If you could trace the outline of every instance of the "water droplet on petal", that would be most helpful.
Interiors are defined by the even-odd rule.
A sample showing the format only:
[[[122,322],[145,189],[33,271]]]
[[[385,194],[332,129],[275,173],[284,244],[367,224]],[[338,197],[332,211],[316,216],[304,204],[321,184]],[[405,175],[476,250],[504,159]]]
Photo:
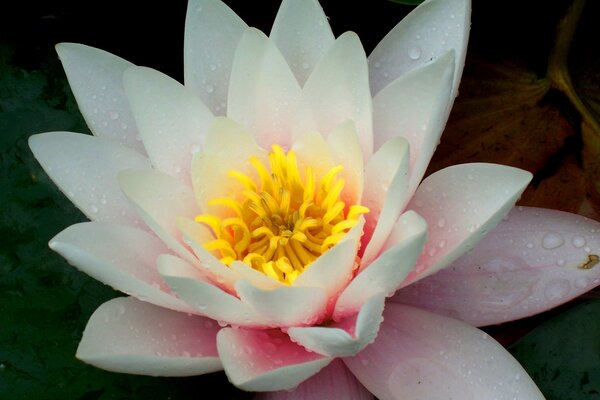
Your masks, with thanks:
[[[571,285],[569,281],[565,279],[559,279],[561,280],[556,280],[549,282],[544,291],[544,295],[548,301],[555,301],[560,300],[566,297],[570,291]]]
[[[586,245],[586,241],[584,237],[578,235],[574,235],[572,239],[572,243],[574,247],[579,248],[580,248]]]
[[[554,249],[559,247],[563,245],[564,243],[564,239],[561,234],[554,232],[549,232],[543,237],[542,242],[542,247],[546,249]]]
[[[418,60],[421,56],[422,51],[421,51],[420,47],[415,46],[410,49],[408,53],[410,59],[414,60]]]

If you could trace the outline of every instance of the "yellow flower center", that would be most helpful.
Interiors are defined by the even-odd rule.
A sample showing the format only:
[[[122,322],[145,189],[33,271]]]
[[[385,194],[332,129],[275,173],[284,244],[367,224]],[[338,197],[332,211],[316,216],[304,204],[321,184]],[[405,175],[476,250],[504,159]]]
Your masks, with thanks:
[[[232,210],[234,216],[223,218],[209,214],[198,215],[194,221],[207,225],[213,232],[215,239],[202,244],[227,265],[238,260],[283,283],[290,284],[315,260],[341,240],[344,236],[357,222],[360,215],[370,211],[360,204],[347,207],[341,196],[345,181],[337,176],[344,167],[338,166],[330,169],[322,178],[317,189],[315,172],[308,166],[302,179],[298,169],[295,152],[291,150],[286,154],[281,147],[274,145],[269,155],[270,171],[257,157],[251,157],[249,161],[258,174],[259,182],[254,182],[249,176],[237,171],[229,171],[228,176],[240,182],[245,188],[241,201],[228,198],[217,198],[209,201],[208,205],[222,205]]]

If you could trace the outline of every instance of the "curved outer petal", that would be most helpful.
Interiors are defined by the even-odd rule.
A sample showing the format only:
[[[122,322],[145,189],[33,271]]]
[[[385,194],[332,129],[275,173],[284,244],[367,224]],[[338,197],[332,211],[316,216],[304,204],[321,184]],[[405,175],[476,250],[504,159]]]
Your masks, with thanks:
[[[216,349],[216,335],[220,328],[214,321],[200,316],[192,316],[168,310],[145,303],[133,298],[115,298],[101,305],[93,314],[87,324],[77,351],[77,357],[85,362],[104,369],[117,372],[158,376],[190,376],[213,372],[222,369]]]
[[[240,201],[244,199],[241,194],[245,188],[240,182],[228,176],[228,172],[234,170],[245,174],[257,182],[257,173],[249,162],[250,156],[255,156],[262,160],[266,159],[266,152],[257,145],[253,137],[241,126],[232,120],[222,117],[217,117],[214,121],[206,139],[204,150],[196,154],[192,162],[192,182],[197,202],[204,212],[212,212],[214,207],[208,210],[207,206],[208,202],[216,198],[227,197]],[[225,212],[231,212],[228,208]]]
[[[406,138],[410,146],[409,177],[409,192],[411,196],[423,177],[432,155],[440,139],[449,114],[452,100],[452,81],[454,69],[454,51],[450,51],[434,61],[403,75],[379,92],[373,99],[374,117],[374,142],[376,150],[391,137],[400,136]]]
[[[470,17],[471,11],[470,0],[428,0],[416,8],[392,29],[377,46],[369,56],[369,67],[371,88],[374,95],[398,77],[438,57],[452,49],[456,52],[452,99],[457,95],[459,83],[464,65],[470,25]]]
[[[359,310],[370,297],[380,292],[389,297],[395,292],[406,277],[413,269],[426,241],[427,227],[425,220],[413,211],[409,211],[400,217],[396,223],[390,236],[394,238],[394,245],[385,251],[372,263],[355,277],[339,297],[335,306],[333,317],[338,320]]]
[[[126,226],[97,222],[88,222],[70,226],[54,237],[49,244],[50,248],[63,256],[71,264],[96,279],[118,290],[150,303],[178,311],[191,312],[191,308],[172,294],[159,275],[156,270],[156,260],[160,254],[170,252],[160,240],[150,233]]]
[[[352,32],[346,32],[337,39],[315,68],[313,72],[309,77],[303,89],[304,95],[315,118],[318,131],[325,135],[329,134],[337,125],[348,120],[354,121],[365,160],[372,154],[373,144],[372,100],[368,80],[368,68],[364,51],[358,36]]]
[[[493,164],[474,163],[458,165],[446,168],[427,177],[420,186],[409,204],[407,209],[413,209],[426,219],[428,226],[428,240],[414,271],[410,273],[402,286],[406,286],[415,281],[430,275],[445,267],[472,247],[507,214],[529,182],[532,176],[529,172],[515,168]]]
[[[331,359],[308,351],[291,341],[288,336],[278,330],[252,330],[241,328],[223,328],[217,336],[217,346],[223,367],[230,381],[239,388],[249,391],[267,391],[288,390],[294,388],[301,382],[313,375],[330,363]]]
[[[385,295],[382,293],[377,293],[365,302],[358,313],[339,322],[326,326],[300,327],[296,327],[288,329],[288,334],[293,341],[312,351],[329,356],[351,356],[356,354],[364,348],[374,340],[380,327],[382,320],[382,314],[385,302]]]
[[[233,61],[228,97],[228,107],[227,116],[246,127],[254,136],[259,144],[268,149],[273,144],[278,144],[288,149],[292,142],[292,138],[315,127],[310,123],[309,116],[302,95],[301,89],[285,59],[273,42],[257,29],[249,28],[245,32],[241,39]]]
[[[449,267],[398,292],[392,299],[398,302],[422,307],[480,326],[500,323],[540,313],[567,301],[600,284],[600,268],[597,264],[600,253],[600,223],[574,214],[551,210],[518,207],[512,210],[507,219],[499,223],[474,249],[457,260]]]
[[[124,92],[122,80],[123,72],[133,64],[119,57],[102,50],[80,44],[70,43],[61,43],[56,46],[56,50],[62,63],[72,90],[82,114],[88,126],[94,135],[111,139],[137,151],[146,155],[143,144],[139,141],[137,128]]]
[[[235,326],[266,327],[270,325],[266,318],[262,317],[250,306],[220,289],[207,280],[198,270],[180,258],[168,255],[163,255],[158,260],[158,269],[160,274],[178,296],[201,314],[207,316],[224,324],[231,324]]]
[[[485,333],[462,322],[414,308],[397,304],[388,304],[384,313],[385,320],[374,343],[353,358],[344,359],[345,363],[365,387],[381,400],[402,399],[421,399],[436,400],[446,399],[479,400],[485,399],[508,400],[518,399],[529,400],[544,400],[543,396],[525,371],[505,349]]]
[[[362,241],[367,244],[362,257],[361,269],[365,268],[376,258],[390,233],[395,222],[409,200],[407,188],[408,180],[408,169],[409,151],[408,142],[403,137],[394,137],[384,144],[367,162],[365,173],[365,187],[362,203],[371,210],[366,216],[365,236]]]
[[[279,288],[271,289],[262,289],[244,280],[240,280],[235,285],[236,291],[241,300],[245,303],[249,305],[261,315],[270,321],[272,326],[282,327],[302,325],[310,325],[321,321],[324,317],[326,309],[328,297],[324,289],[316,287],[297,287],[283,286]]]
[[[129,170],[119,173],[119,181],[121,189],[134,205],[140,215],[146,223],[167,245],[171,249],[189,261],[195,261],[189,250],[184,246],[181,234],[177,228],[176,219],[181,216],[193,218],[198,212],[192,191],[189,187],[170,175],[151,169],[143,170]]]
[[[132,67],[125,72],[123,78],[124,87],[140,132],[140,136],[142,140],[154,167],[173,176],[178,177],[188,184],[192,181],[190,175],[192,155],[199,151],[213,119],[213,115],[201,101],[179,83],[171,78],[153,69],[142,67]]]
[[[292,391],[267,392],[259,393],[253,400],[304,400],[327,399],[360,400],[372,400],[373,396],[362,386],[345,366],[341,360],[335,360],[318,373],[300,384],[297,388]]]
[[[51,179],[58,185],[60,189],[89,219],[98,221],[115,222],[140,227],[145,225],[119,188],[117,177],[119,171],[132,168],[142,168],[149,167],[148,159],[136,152],[111,140],[87,135],[64,132],[50,132],[31,136],[29,140],[29,145],[34,155]]]
[[[208,107],[215,115],[226,115],[228,89],[234,55],[241,37],[248,25],[234,12],[222,2],[218,0],[189,0],[185,25],[184,54],[184,78],[185,86],[195,93]]]
[[[278,47],[287,61],[300,85],[304,85],[311,72],[333,43],[335,39],[325,13],[317,0],[284,0],[279,9],[271,31],[270,37]]]

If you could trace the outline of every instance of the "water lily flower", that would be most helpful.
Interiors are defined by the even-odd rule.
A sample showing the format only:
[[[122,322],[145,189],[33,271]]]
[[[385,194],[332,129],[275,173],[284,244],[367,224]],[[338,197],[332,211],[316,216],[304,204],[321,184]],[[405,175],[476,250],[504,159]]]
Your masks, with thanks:
[[[91,221],[72,225],[52,239],[49,246],[85,273],[129,295],[106,302],[91,315],[76,355],[85,362],[114,372],[181,377],[223,370],[234,385],[272,399],[438,399],[537,399],[544,398],[519,364],[498,343],[473,326],[498,323],[547,309],[597,284],[597,223],[563,213],[530,209],[514,211],[470,253],[459,259],[505,217],[531,178],[528,172],[505,166],[478,163],[452,166],[422,179],[455,99],[465,57],[470,17],[469,0],[427,0],[399,23],[367,58],[358,37],[350,31],[335,38],[317,0],[283,0],[269,37],[248,25],[219,0],[189,0],[185,36],[185,86],[151,68],[138,67],[116,56],[81,44],[59,43],[57,50],[82,113],[94,136],[56,131],[32,136],[29,145],[47,174]]]

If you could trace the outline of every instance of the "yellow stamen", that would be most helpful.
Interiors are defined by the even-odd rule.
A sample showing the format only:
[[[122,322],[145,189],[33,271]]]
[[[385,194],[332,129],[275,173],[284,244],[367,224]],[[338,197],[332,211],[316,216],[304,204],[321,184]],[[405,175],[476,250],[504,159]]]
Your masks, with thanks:
[[[283,283],[290,284],[322,254],[338,243],[357,222],[360,215],[370,212],[368,208],[360,205],[347,205],[341,198],[345,182],[336,176],[343,170],[342,166],[332,167],[320,180],[320,188],[315,187],[317,177],[312,167],[307,167],[303,180],[297,166],[296,154],[293,150],[286,153],[276,144],[268,155],[269,167],[265,166],[257,157],[251,157],[249,161],[257,173],[258,183],[240,171],[229,171],[227,176],[240,182],[244,188],[239,199],[217,198],[207,203],[212,206],[223,206],[235,214],[221,217],[209,214],[198,215],[194,220],[205,225],[213,232],[215,239],[207,242],[202,245],[227,265],[238,260]]]

